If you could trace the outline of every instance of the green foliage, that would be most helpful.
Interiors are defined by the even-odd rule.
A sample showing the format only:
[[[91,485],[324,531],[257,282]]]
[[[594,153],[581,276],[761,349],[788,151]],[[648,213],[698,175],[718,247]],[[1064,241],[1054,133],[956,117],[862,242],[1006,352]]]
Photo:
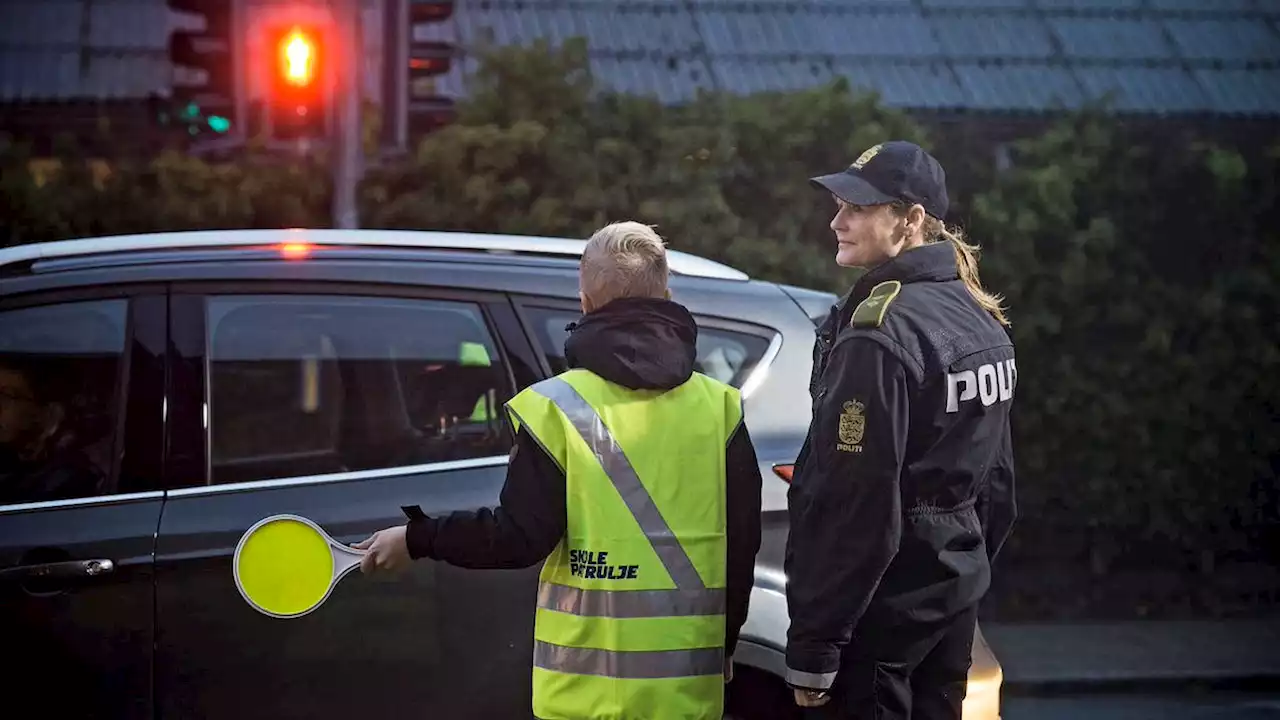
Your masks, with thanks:
[[[1144,135],[1100,114],[1085,113],[1015,145],[1012,168],[996,173],[985,150],[950,146],[937,149],[952,172],[953,205],[983,249],[983,281],[1008,299],[1020,367],[1016,425],[1022,519],[1011,546],[1011,561],[1076,563],[1098,572],[1127,564],[1210,567],[1213,560],[1269,540],[1258,533],[1276,527],[1276,472],[1280,464],[1280,247],[1277,187],[1280,144],[1261,154],[1195,137]],[[359,193],[365,227],[424,228],[585,237],[604,223],[629,218],[656,225],[673,247],[729,262],[757,277],[842,292],[855,278],[832,264],[829,199],[808,184],[808,177],[842,168],[869,146],[890,137],[933,143],[918,123],[839,82],[799,92],[737,97],[707,92],[679,108],[604,91],[593,83],[581,41],[557,47],[495,48],[483,59],[456,123],[421,140],[408,162],[370,170]],[[68,153],[37,183],[19,147],[0,152],[3,244],[151,230],[329,225],[329,191],[325,157],[282,159],[255,149],[215,164],[170,151],[141,162],[111,161],[100,167]]]
[[[377,227],[424,227],[523,233],[546,233],[585,237],[605,222],[631,218],[657,226],[673,246],[809,286],[840,290],[850,281],[832,268],[830,246],[824,244],[829,201],[807,183],[808,176],[845,167],[851,158],[887,136],[925,141],[923,132],[902,113],[882,108],[873,97],[856,95],[842,82],[798,93],[775,93],[744,98],[706,93],[684,107],[665,107],[654,100],[603,92],[591,81],[584,44],[574,41],[554,49],[544,46],[496,48],[475,74],[458,123],[421,141],[414,165],[374,173],[365,186],[366,224]]]
[[[31,172],[32,161],[21,147],[12,147],[0,156],[0,187],[12,212],[0,216],[0,245],[114,234],[221,228],[259,228],[326,225],[330,195],[323,158],[285,160],[257,151],[246,152],[234,162],[209,163],[171,149],[144,161],[126,160],[110,162],[68,154],[39,164],[39,172]]]
[[[1017,542],[1025,549],[1057,547],[1068,553],[1088,552],[1099,571],[1117,562],[1212,563],[1202,550],[1221,557],[1260,539],[1243,529],[1261,529],[1267,520],[1259,491],[1275,488],[1275,465],[1280,456],[1280,427],[1275,410],[1280,399],[1280,346],[1274,333],[1280,319],[1280,252],[1275,221],[1277,163],[1262,157],[1250,168],[1239,152],[1203,143],[1176,154],[1161,153],[1101,117],[1083,117],[1018,146],[1016,167],[974,198],[971,232],[986,243],[985,279],[1009,299],[1019,357],[1020,380],[1016,427],[1025,517]]]

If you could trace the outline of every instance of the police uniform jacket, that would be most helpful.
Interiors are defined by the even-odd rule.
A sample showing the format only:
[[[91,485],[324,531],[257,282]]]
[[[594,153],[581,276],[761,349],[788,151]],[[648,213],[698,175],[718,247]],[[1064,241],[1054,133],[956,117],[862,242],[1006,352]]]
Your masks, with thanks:
[[[1017,379],[1013,344],[1003,327],[973,299],[959,278],[952,244],[941,242],[912,249],[865,274],[831,312],[819,330],[810,387],[814,418],[789,490],[790,528],[786,553],[787,595],[791,617],[787,651],[788,681],[796,687],[829,688],[841,664],[841,656],[860,621],[888,625],[943,621],[974,606],[990,584],[990,565],[1010,531],[1015,516],[1014,473],[1009,414]]]

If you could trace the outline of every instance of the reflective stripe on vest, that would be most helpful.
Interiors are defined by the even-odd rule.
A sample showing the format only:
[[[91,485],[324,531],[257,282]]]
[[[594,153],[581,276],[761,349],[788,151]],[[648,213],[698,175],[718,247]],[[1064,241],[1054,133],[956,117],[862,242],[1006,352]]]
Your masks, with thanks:
[[[657,679],[719,674],[723,672],[723,648],[665,651],[632,651],[624,652],[561,646],[535,640],[534,665],[542,668],[577,674],[629,679]]]
[[[677,587],[681,589],[703,589],[705,585],[685,551],[657,509],[651,497],[625,455],[620,451],[614,438],[598,414],[573,386],[559,376],[535,384],[532,389],[555,404],[569,420],[599,460],[606,474],[628,507]],[[666,615],[680,614],[672,612]]]
[[[539,586],[538,607],[559,612],[588,617],[632,618],[715,615],[725,613],[727,596],[725,589],[677,590],[642,590],[622,591],[583,589],[542,581]]]

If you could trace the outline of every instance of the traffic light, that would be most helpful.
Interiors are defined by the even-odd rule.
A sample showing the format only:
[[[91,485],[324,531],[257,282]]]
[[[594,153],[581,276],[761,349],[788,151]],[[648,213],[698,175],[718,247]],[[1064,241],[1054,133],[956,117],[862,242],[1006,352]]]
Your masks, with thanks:
[[[174,120],[185,124],[192,135],[211,133],[219,135],[229,132],[240,119],[238,83],[239,46],[236,19],[240,9],[240,0],[166,0],[169,8],[203,18],[204,30],[179,30],[172,33],[169,42],[169,59],[174,72],[170,107],[163,119]]]
[[[451,71],[456,53],[453,30],[450,24],[455,8],[455,0],[409,0],[408,12],[409,28],[408,86],[407,109],[410,134],[420,135],[453,121],[455,114],[453,100],[439,87],[443,77]],[[427,38],[419,40],[420,34]]]
[[[268,31],[266,47],[270,64],[268,104],[272,140],[285,141],[305,139],[324,141],[329,135],[331,119],[332,87],[329,63],[331,47],[326,25],[318,23],[284,23]]]

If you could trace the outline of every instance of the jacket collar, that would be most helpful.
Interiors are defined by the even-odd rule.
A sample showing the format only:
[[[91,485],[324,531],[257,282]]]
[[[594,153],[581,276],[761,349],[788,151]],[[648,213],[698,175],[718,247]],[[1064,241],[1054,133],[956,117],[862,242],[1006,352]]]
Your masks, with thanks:
[[[570,334],[565,343],[565,356],[569,367],[586,369],[608,381],[632,389],[655,389],[666,390],[679,386],[691,377],[696,365],[697,324],[684,306],[670,300],[647,298],[623,298],[612,301],[603,307],[585,315],[570,327]]]
[[[942,282],[959,279],[954,251],[949,242],[934,242],[907,251],[865,273],[855,284],[842,304],[843,308],[855,307],[870,294],[871,290],[880,283],[895,280],[904,284],[915,282]]]

